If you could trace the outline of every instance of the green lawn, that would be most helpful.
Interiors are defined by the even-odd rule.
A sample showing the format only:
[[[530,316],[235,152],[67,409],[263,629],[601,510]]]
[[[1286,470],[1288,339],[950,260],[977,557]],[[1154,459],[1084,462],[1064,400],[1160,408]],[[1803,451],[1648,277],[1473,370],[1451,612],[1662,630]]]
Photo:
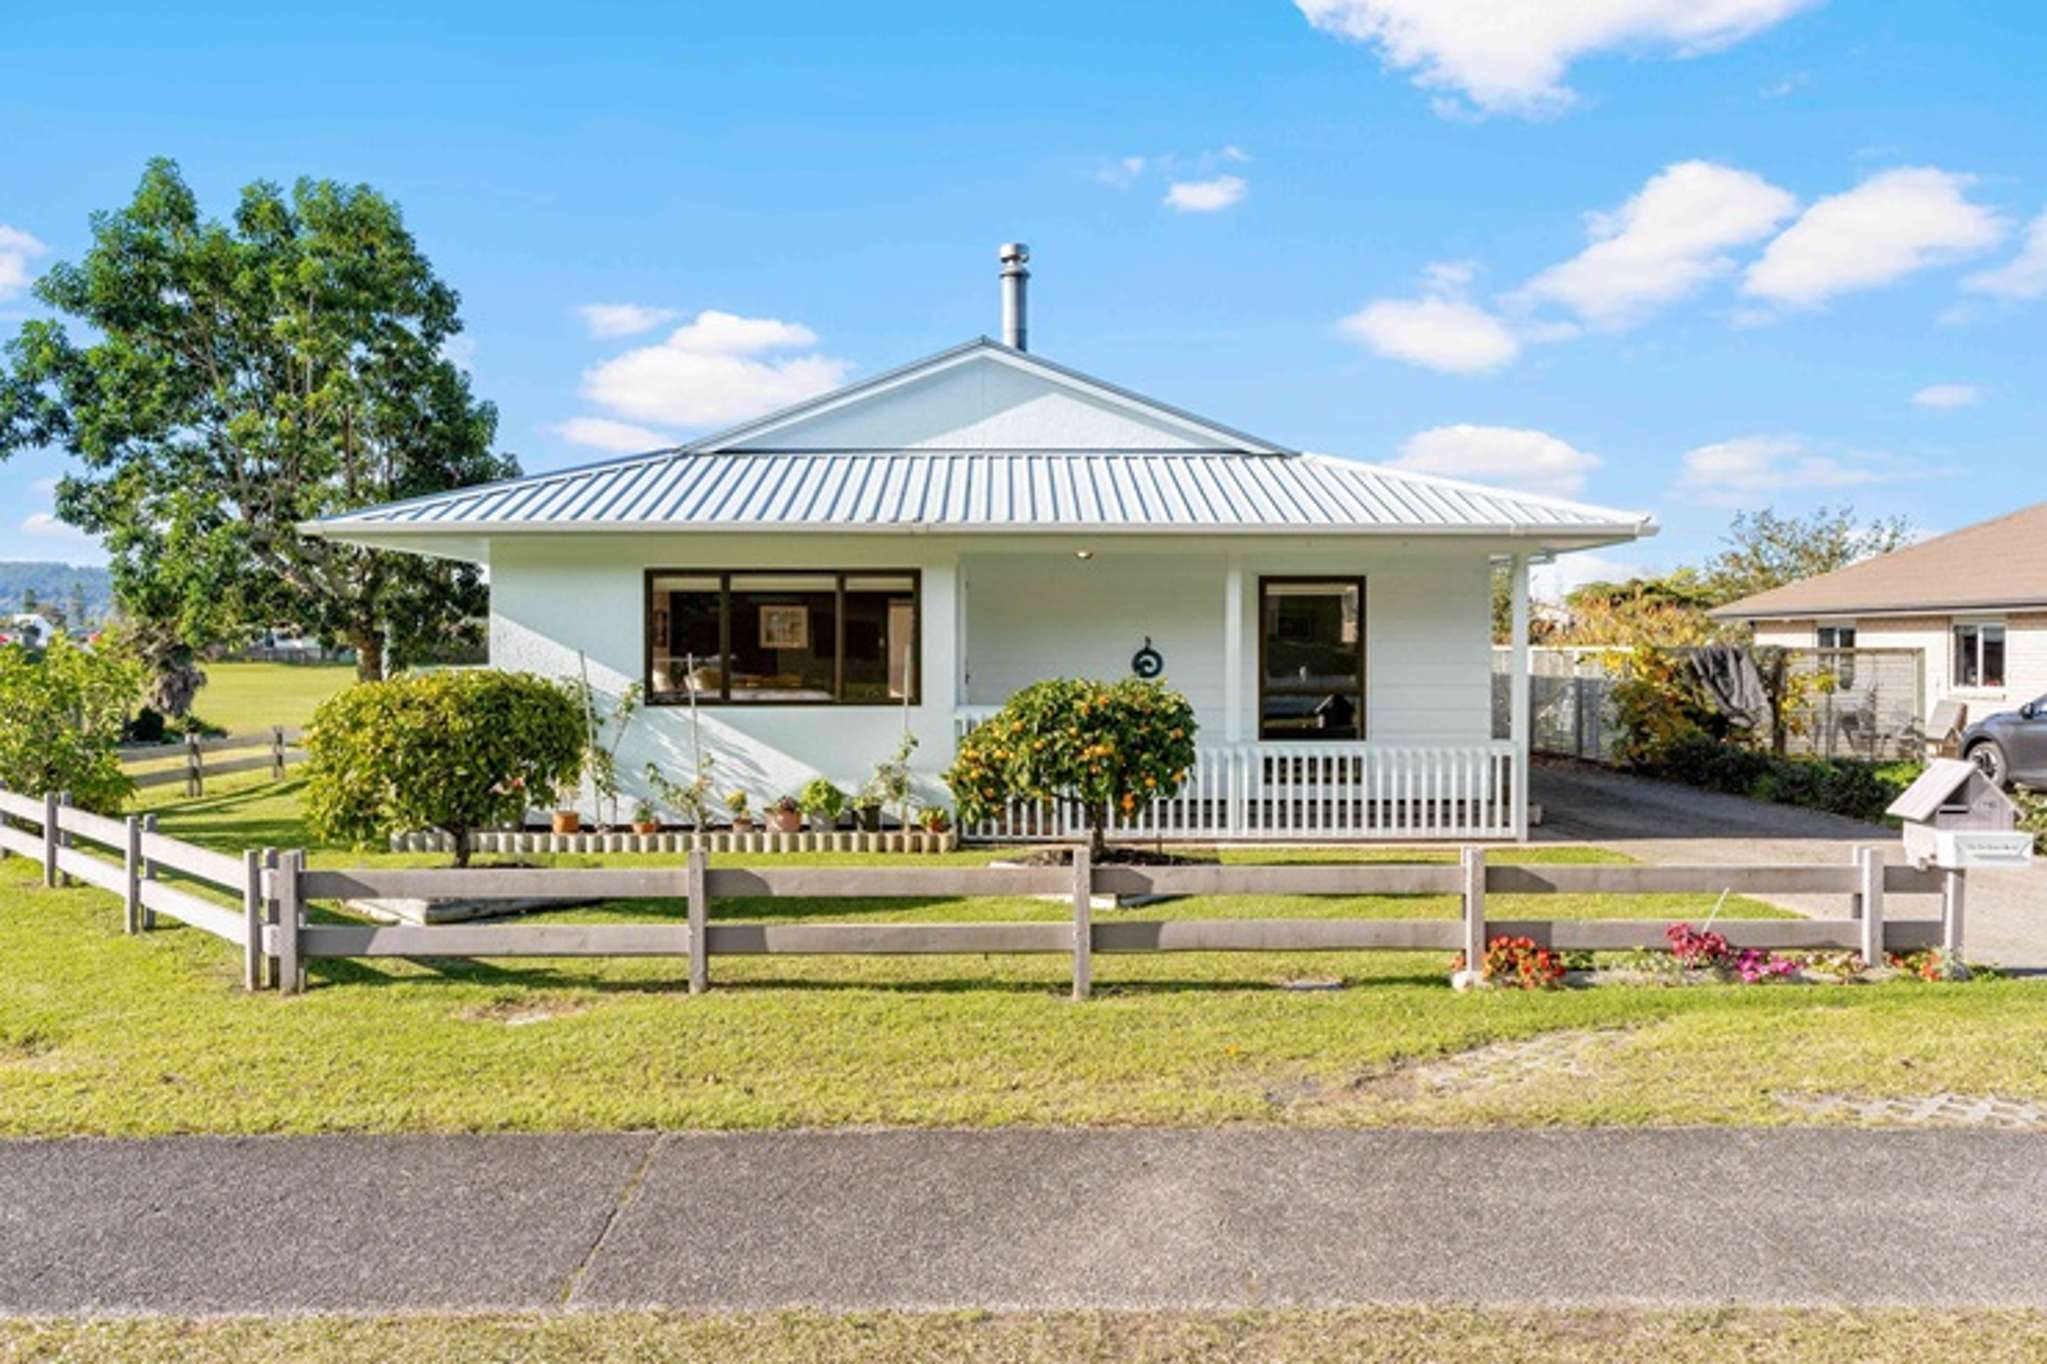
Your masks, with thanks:
[[[714,958],[712,992],[690,999],[679,959],[319,963],[305,996],[245,995],[234,948],[174,923],[142,939],[120,934],[116,900],[90,887],[46,892],[18,857],[0,869],[0,1135],[387,1130],[742,1128],[836,1125],[1157,1124],[1239,1121],[1315,1124],[1804,1122],[1771,1098],[1775,1089],[1921,1094],[1943,1089],[2047,1098],[2047,990],[2037,983],[1670,989],[1619,987],[1539,993],[1449,991],[1444,953],[1098,955],[1095,1000],[1071,1004],[1064,957]],[[1401,1078],[1404,1063],[1561,1029],[1612,1030],[1583,1075],[1434,1091]],[[255,786],[162,807],[165,831],[218,848],[306,844],[293,783]],[[947,920],[1064,917],[1064,907],[1031,900],[719,902],[717,918]],[[1449,897],[1270,897],[1227,902],[1195,898],[1134,912],[1144,915],[1455,915]],[[1499,897],[1498,914],[1705,916],[1711,897]],[[626,902],[573,912],[581,918],[678,917],[676,902]],[[315,863],[426,864],[438,859],[314,849]],[[1585,859],[1597,850],[1531,849],[1500,856]],[[817,865],[875,860],[846,854],[803,859]],[[1736,901],[1723,914],[1771,913]],[[1376,850],[1316,856],[1415,856]]]
[[[1948,1359],[2010,1364],[2047,1357],[2047,1316],[2024,1311],[1786,1310],[1494,1310],[1408,1307],[1227,1313],[866,1314],[834,1316],[801,1312],[732,1316],[648,1312],[436,1317],[49,1321],[0,1322],[0,1361],[94,1360],[181,1364],[286,1358],[306,1364],[361,1359],[485,1359],[505,1361],[756,1361],[772,1364],[888,1359],[1013,1364],[1141,1359],[1157,1364],[1259,1361],[1456,1359],[1477,1364],[1514,1364],[1532,1358],[1579,1364],[1625,1360],[1669,1364],[1831,1364]]]
[[[214,662],[202,665],[208,680],[193,703],[196,714],[235,735],[281,726],[296,728],[307,725],[319,703],[355,680],[354,664],[293,664]]]

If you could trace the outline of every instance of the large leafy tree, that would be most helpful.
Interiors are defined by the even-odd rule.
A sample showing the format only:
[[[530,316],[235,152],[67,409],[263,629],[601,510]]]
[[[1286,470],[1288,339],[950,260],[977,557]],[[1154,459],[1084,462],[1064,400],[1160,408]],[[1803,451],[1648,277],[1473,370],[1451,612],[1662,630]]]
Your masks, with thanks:
[[[1724,539],[1725,548],[1704,567],[1707,604],[1718,605],[1838,569],[1909,545],[1914,534],[1908,519],[1897,517],[1861,523],[1850,506],[1835,508],[1821,506],[1806,516],[1778,514],[1768,507],[1756,513],[1737,512]]]
[[[512,475],[516,463],[491,451],[497,412],[472,396],[466,375],[443,352],[460,328],[457,294],[437,277],[403,225],[397,205],[368,187],[301,179],[289,193],[260,180],[245,189],[230,223],[207,219],[172,161],[151,161],[130,205],[92,217],[92,245],[79,263],[55,265],[35,287],[42,303],[82,325],[75,338],[64,321],[30,320],[8,345],[0,379],[0,456],[31,446],[61,446],[79,458],[78,470],[60,484],[56,506],[64,520],[104,538],[124,613],[173,625],[187,645],[201,644],[270,622],[289,621],[356,648],[361,676],[374,679],[460,634],[487,604],[478,572],[467,566],[345,546],[299,533],[306,519]]]

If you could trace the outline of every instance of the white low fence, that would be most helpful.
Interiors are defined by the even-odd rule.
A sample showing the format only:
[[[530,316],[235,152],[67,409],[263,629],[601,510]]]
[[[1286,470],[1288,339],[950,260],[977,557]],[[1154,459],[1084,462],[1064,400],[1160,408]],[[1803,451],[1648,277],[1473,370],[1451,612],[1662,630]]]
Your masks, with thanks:
[[[1671,921],[1658,919],[1491,919],[1486,904],[1492,895],[1724,894],[1841,895],[1849,901],[1846,918],[1718,921],[1716,927],[1734,947],[1855,951],[1874,964],[1888,952],[1939,946],[1950,963],[1962,961],[1965,874],[1885,865],[1879,848],[1860,849],[1852,863],[1736,866],[1540,865],[1489,863],[1484,849],[1466,847],[1456,864],[1094,866],[1079,845],[1071,867],[712,868],[702,849],[671,868],[309,869],[301,852],[250,851],[237,859],[161,837],[137,819],[115,820],[74,809],[55,796],[38,800],[0,791],[0,849],[41,859],[47,885],[73,876],[123,897],[129,932],[145,931],[156,913],[168,914],[242,948],[248,988],[302,989],[308,961],[351,958],[666,956],[687,959],[691,992],[709,987],[711,958],[722,955],[1070,954],[1075,997],[1088,995],[1094,954],[1131,952],[1461,950],[1475,962],[1495,936],[1525,937],[1561,951],[1664,950]],[[713,901],[734,899],[959,898],[1050,896],[1070,901],[1071,920],[944,923],[709,922]],[[312,902],[369,899],[670,900],[680,912],[667,922],[420,925],[310,921]],[[1093,902],[1099,896],[1457,896],[1460,917],[1425,919],[1318,918],[1148,919],[1133,915],[1096,922]],[[1889,918],[1888,895],[1940,893],[1940,920]],[[239,912],[156,879],[162,867],[240,895]],[[80,840],[118,852],[119,863],[89,854]]]
[[[1251,743],[1201,746],[1183,787],[1132,817],[1113,816],[1111,838],[1153,841],[1325,841],[1508,840],[1517,837],[1516,805],[1524,799],[1512,742],[1492,741],[1465,745],[1409,745],[1356,742]],[[1067,803],[1017,802],[1000,816],[961,828],[964,836],[975,841],[1067,842],[1085,833],[1083,818]],[[956,724],[962,737],[995,712],[963,709]]]

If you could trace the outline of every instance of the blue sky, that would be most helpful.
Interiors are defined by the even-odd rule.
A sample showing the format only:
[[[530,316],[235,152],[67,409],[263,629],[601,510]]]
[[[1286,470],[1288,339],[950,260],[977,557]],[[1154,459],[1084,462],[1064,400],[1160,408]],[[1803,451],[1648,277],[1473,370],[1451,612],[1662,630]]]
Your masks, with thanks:
[[[1934,6],[1897,0],[1305,0],[997,6],[784,4],[576,7],[357,4],[333,15],[242,5],[34,7],[9,16],[0,85],[0,326],[29,315],[25,279],[84,248],[88,212],[125,202],[148,156],[171,155],[216,213],[245,181],[308,174],[369,183],[398,199],[424,248],[465,300],[462,357],[502,415],[501,444],[534,470],[600,457],[652,433],[670,439],[996,329],[995,245],[1032,244],[1034,350],[1287,444],[1655,509],[1665,536],[1609,557],[1654,568],[1709,552],[1733,508],[1841,503],[1947,530],[2047,496],[2039,333],[2047,314],[2046,11],[2030,2]],[[94,547],[48,524],[48,482],[63,460],[48,452],[0,465],[0,557],[94,559]]]

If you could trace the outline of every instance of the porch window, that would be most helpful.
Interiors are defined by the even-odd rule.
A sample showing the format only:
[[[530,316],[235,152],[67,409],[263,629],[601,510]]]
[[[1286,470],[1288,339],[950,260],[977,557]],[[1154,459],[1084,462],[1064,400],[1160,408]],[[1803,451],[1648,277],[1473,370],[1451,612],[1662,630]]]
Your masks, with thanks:
[[[1259,736],[1265,740],[1356,740],[1365,737],[1365,680],[1364,579],[1356,578],[1323,579],[1266,577],[1260,579],[1259,690]]]
[[[2003,624],[1983,623],[1969,623],[1953,625],[1953,685],[1962,688],[2002,688],[2005,684],[2006,633]]]
[[[919,575],[914,571],[723,571],[653,570],[647,576],[647,695],[650,704],[687,704],[693,689],[698,704],[902,704],[919,700]]]
[[[1816,630],[1816,641],[1822,669],[1834,676],[1838,688],[1845,689],[1853,685],[1855,677],[1855,655],[1857,630],[1855,625],[1819,625]]]

